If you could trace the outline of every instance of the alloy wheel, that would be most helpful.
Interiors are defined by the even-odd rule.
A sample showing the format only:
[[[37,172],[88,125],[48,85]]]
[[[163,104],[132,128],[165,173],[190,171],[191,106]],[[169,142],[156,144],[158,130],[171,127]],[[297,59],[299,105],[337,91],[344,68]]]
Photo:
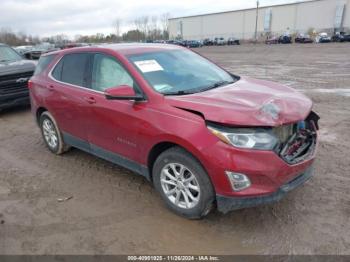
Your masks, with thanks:
[[[162,169],[160,177],[161,181],[161,185],[164,193],[169,200],[171,202],[178,207],[186,209],[190,209],[195,207],[199,203],[200,197],[200,187],[198,182],[194,174],[185,166],[181,164],[175,163],[169,163]]]
[[[54,125],[51,120],[47,119],[43,119],[45,120],[42,123],[42,125],[44,137],[46,141],[50,148],[56,148],[58,145],[58,137],[56,129]]]

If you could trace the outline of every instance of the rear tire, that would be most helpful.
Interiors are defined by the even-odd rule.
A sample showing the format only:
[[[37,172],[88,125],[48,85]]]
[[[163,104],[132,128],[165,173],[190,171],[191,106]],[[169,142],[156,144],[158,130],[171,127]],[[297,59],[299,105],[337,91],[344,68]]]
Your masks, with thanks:
[[[172,147],[159,155],[153,167],[153,180],[155,188],[160,194],[169,209],[178,214],[189,219],[199,219],[209,214],[213,207],[215,198],[215,193],[210,180],[206,172],[198,160],[193,157],[189,152],[179,147]]]
[[[58,155],[62,154],[70,149],[70,146],[66,145],[63,140],[61,131],[59,129],[55,120],[51,114],[47,111],[44,111],[40,116],[39,122],[42,135],[42,136],[47,147],[51,152],[57,155]]]

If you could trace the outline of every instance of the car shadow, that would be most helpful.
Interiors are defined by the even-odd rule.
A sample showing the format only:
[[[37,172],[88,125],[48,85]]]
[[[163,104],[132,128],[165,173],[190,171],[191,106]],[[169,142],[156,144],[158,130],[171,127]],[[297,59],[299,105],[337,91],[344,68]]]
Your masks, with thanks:
[[[24,105],[22,106],[12,107],[10,108],[0,109],[0,117],[4,116],[13,115],[11,114],[15,115],[16,114],[25,112],[30,111],[30,105]]]

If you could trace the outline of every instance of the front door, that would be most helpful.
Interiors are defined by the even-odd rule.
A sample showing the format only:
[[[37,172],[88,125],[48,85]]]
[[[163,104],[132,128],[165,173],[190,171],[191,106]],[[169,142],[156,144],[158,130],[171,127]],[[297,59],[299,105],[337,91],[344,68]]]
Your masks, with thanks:
[[[125,166],[138,172],[137,167],[134,162],[139,162],[142,146],[142,130],[147,124],[143,117],[145,107],[147,102],[136,103],[132,101],[107,100],[103,94],[105,89],[122,85],[126,85],[134,87],[136,93],[141,92],[134,80],[122,65],[113,57],[101,53],[95,54],[92,65],[91,89],[95,91],[94,98],[96,101],[92,109],[91,120],[87,129],[91,149],[98,155]]]

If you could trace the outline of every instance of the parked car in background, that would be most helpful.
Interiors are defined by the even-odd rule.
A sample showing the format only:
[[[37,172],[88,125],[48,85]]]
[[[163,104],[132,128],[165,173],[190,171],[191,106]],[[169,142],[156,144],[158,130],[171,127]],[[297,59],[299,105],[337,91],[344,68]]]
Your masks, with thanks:
[[[295,39],[295,43],[313,43],[313,39],[307,34],[298,34]]]
[[[31,60],[37,60],[39,59],[41,55],[44,51],[43,49],[38,47],[39,46],[17,46],[19,47],[14,47],[15,50],[25,58]]]
[[[45,53],[46,51],[46,50],[35,47],[32,48],[32,49],[28,51],[23,54],[26,59],[33,60],[38,60],[40,58],[41,54]]]
[[[290,35],[282,35],[280,36],[268,36],[268,37],[265,41],[266,44],[288,44],[292,43],[292,39]]]
[[[335,42],[350,42],[350,34],[346,34],[345,32],[336,32],[332,37],[332,41]]]
[[[177,45],[182,46],[182,44],[183,44],[181,40],[167,40],[166,43],[169,44]]]
[[[332,40],[330,36],[327,36],[329,35],[325,32],[321,33],[316,37],[316,43],[330,43]]]
[[[172,44],[180,46],[187,47],[187,40],[170,40],[173,42],[169,42],[167,43]]]
[[[8,46],[0,43],[0,109],[6,108],[19,105],[25,105],[29,104],[29,94],[27,86],[29,78],[33,75],[34,70],[37,62],[26,60],[19,54],[15,50]]]
[[[237,39],[234,37],[230,37],[229,39],[228,37],[227,44],[230,45],[240,45],[240,43],[239,39]]]
[[[166,40],[154,40],[153,43],[157,43],[164,44],[166,43]]]
[[[33,49],[35,47],[31,45],[27,45],[25,46],[14,46],[13,49],[15,49],[20,55],[24,56],[25,53]]]
[[[187,40],[186,43],[186,47],[191,48],[197,48],[202,47],[202,44],[197,40]]]
[[[283,44],[291,44],[292,42],[292,37],[289,35],[281,35],[278,40],[278,43]]]
[[[237,76],[230,73],[189,49],[173,45],[153,44],[117,44],[65,50],[44,55],[40,59],[38,69],[30,81],[29,86],[32,104],[32,112],[41,130],[43,140],[50,151],[55,154],[62,154],[72,146],[127,168],[147,178],[154,186],[168,207],[178,214],[191,219],[197,219],[207,215],[216,206],[223,214],[229,211],[277,201],[290,191],[306,182],[312,175],[318,139],[318,115],[312,111],[312,101],[303,94],[289,87],[266,81]]]
[[[33,46],[21,46],[15,47],[15,50],[19,52],[24,58],[31,60],[38,60],[43,53],[59,50],[59,48],[56,48],[53,44],[47,43],[43,43]]]
[[[89,44],[85,43],[68,43],[64,45],[62,49],[68,49],[72,48],[81,47],[89,46]]]
[[[208,38],[207,38],[203,40],[203,45],[206,46],[213,46],[214,45],[214,41]]]
[[[185,45],[184,41],[180,40],[174,40],[174,44],[180,46],[185,46]]]
[[[214,44],[219,46],[224,45],[226,45],[227,42],[226,41],[223,37],[218,37],[214,39]]]
[[[265,43],[269,45],[272,44],[278,44],[279,42],[279,37],[273,36],[268,36],[265,42]]]
[[[206,47],[207,46],[213,45],[213,41],[211,39],[207,38],[206,37],[203,41],[203,43]]]

